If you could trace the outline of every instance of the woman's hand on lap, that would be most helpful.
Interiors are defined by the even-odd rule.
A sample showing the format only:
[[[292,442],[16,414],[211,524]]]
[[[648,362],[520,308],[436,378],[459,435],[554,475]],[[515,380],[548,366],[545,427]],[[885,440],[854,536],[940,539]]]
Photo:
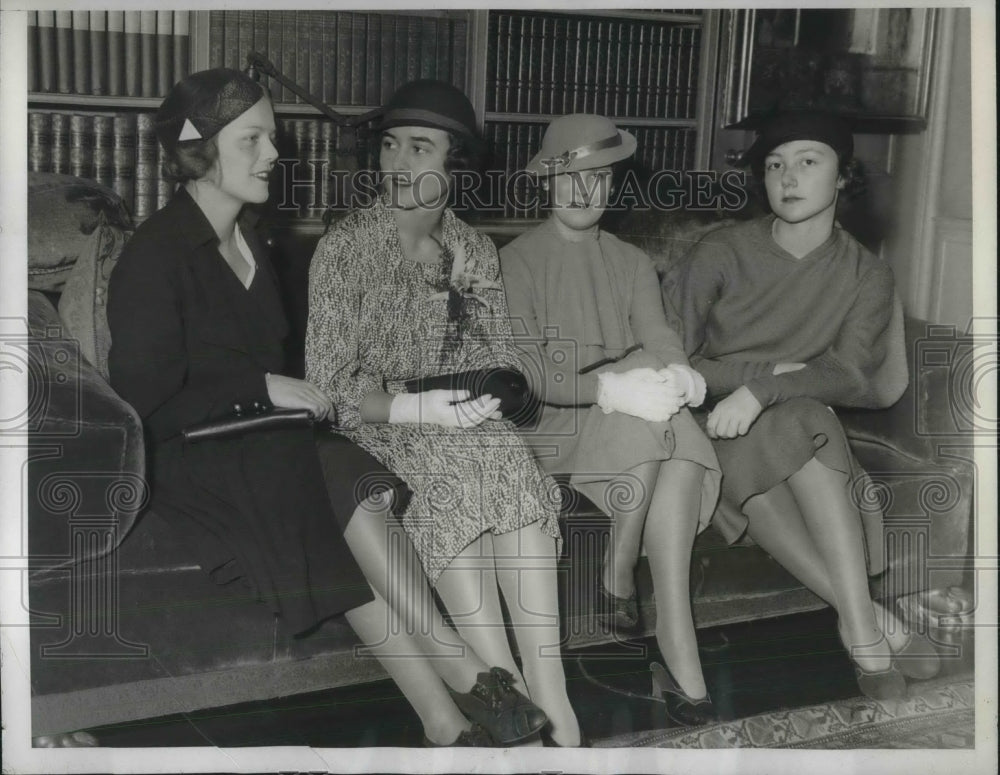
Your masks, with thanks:
[[[727,439],[745,435],[763,410],[761,404],[746,386],[742,386],[733,393],[718,403],[708,416],[706,428],[707,435],[711,438],[718,438]]]
[[[266,382],[268,395],[271,402],[276,408],[299,409],[305,409],[311,412],[315,419],[320,420],[326,419],[333,409],[331,400],[314,385],[307,381],[281,375],[266,374]]]

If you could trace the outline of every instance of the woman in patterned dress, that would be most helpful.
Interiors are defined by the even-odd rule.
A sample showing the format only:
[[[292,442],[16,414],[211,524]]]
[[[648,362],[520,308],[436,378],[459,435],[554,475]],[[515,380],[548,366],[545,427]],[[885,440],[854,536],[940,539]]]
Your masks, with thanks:
[[[401,518],[427,574],[463,638],[487,663],[503,667],[549,717],[548,737],[555,745],[580,745],[580,729],[568,699],[559,649],[560,640],[555,566],[559,541],[557,489],[539,470],[529,449],[499,412],[499,399],[486,395],[471,400],[465,391],[402,392],[402,380],[498,366],[517,367],[496,251],[490,239],[463,223],[447,208],[450,171],[465,166],[478,141],[474,110],[465,95],[444,81],[422,80],[403,85],[389,100],[381,127],[380,165],[384,190],[372,206],[352,211],[319,241],[310,271],[310,310],[306,344],[306,376],[332,399],[342,432],[407,482],[412,494]],[[507,640],[501,596],[511,620],[523,666],[522,678]]]

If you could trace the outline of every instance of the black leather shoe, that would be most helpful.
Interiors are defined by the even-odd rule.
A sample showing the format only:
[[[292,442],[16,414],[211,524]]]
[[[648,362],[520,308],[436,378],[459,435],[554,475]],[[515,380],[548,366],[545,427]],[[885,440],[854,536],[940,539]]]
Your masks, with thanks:
[[[428,748],[445,747],[494,747],[493,740],[483,727],[477,723],[473,723],[469,730],[462,730],[454,742],[446,744],[441,744],[435,743],[425,736],[423,739],[423,746]]]
[[[932,642],[924,635],[914,631],[910,635],[905,646],[897,651],[890,648],[892,652],[892,663],[903,676],[919,680],[924,680],[937,676],[941,666],[940,659]]]
[[[652,677],[652,691],[654,696],[659,696],[665,703],[667,717],[676,724],[684,726],[701,726],[720,721],[709,695],[699,699],[692,698],[683,691],[669,672],[664,666],[654,662],[650,666]]]
[[[547,715],[514,687],[512,673],[500,667],[492,667],[488,672],[478,673],[477,682],[468,693],[461,693],[448,689],[458,707],[469,719],[481,725],[488,733],[496,745],[506,746],[524,739],[538,732],[548,721]]]
[[[639,620],[637,597],[635,590],[628,598],[616,596],[605,587],[603,580],[599,576],[598,583],[598,608],[596,615],[599,622],[606,628],[614,632],[633,632],[638,628]]]

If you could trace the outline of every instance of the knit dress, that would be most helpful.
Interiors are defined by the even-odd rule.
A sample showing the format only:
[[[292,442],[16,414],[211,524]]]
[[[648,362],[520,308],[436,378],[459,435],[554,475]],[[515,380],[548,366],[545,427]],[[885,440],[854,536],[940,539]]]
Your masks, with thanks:
[[[712,440],[723,470],[723,500],[715,522],[728,541],[739,539],[748,524],[741,507],[752,496],[766,492],[795,473],[813,457],[843,475],[853,501],[869,481],[850,450],[841,425],[828,405],[873,408],[891,405],[906,387],[905,354],[894,296],[892,270],[838,226],[824,243],[800,259],[785,251],[772,238],[773,215],[712,232],[697,245],[688,265],[677,304],[683,313],[685,344],[693,366],[705,377],[711,400],[717,402],[744,384],[765,408],[744,437]],[[881,513],[867,508],[862,512],[871,574],[884,570]],[[773,367],[780,362],[804,363],[806,368],[774,376]]]
[[[465,274],[494,283],[495,287],[475,291],[476,299],[466,299],[469,318],[457,338],[455,324],[449,321],[442,265],[410,261],[403,256],[393,215],[381,198],[370,208],[353,211],[319,240],[310,270],[310,309],[306,341],[306,377],[333,399],[341,431],[408,483],[412,495],[401,518],[432,584],[455,557],[484,532],[506,533],[534,523],[558,542],[559,493],[555,483],[540,471],[531,453],[510,422],[489,420],[474,429],[456,429],[436,425],[363,423],[358,408],[371,391],[402,392],[401,380],[489,367],[517,365],[495,247],[489,238],[457,219],[449,209],[442,214],[443,247],[458,260],[465,259]]]
[[[571,483],[607,514],[628,509],[642,493],[630,487],[622,474],[643,463],[674,458],[696,462],[705,468],[699,517],[702,528],[709,523],[719,496],[720,468],[710,443],[685,407],[667,422],[650,422],[619,412],[605,413],[596,405],[598,374],[605,371],[621,372],[640,367],[661,368],[670,364],[688,364],[680,338],[666,323],[653,264],[641,250],[604,231],[575,235],[564,234],[551,219],[515,239],[501,250],[501,264],[513,328],[523,367],[536,395],[542,400],[537,426],[523,431],[547,473],[569,473]],[[622,485],[608,488],[609,481],[618,480]]]

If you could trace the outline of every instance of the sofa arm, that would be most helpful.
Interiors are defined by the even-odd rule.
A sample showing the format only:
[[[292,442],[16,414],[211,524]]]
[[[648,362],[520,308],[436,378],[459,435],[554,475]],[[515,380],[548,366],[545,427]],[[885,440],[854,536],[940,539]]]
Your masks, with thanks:
[[[29,402],[29,448],[26,495],[29,523],[28,539],[33,573],[100,557],[116,547],[132,527],[146,500],[142,425],[136,413],[81,356],[78,342],[63,335],[63,328],[55,308],[43,294],[30,291],[28,310]]]

